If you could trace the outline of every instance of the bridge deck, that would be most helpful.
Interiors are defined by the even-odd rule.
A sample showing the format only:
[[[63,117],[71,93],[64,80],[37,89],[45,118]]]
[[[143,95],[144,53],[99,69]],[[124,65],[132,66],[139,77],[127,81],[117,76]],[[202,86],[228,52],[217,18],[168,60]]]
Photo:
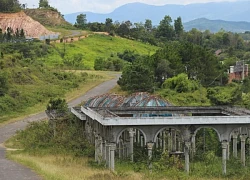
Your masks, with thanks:
[[[246,113],[239,113],[240,115],[229,116],[227,111],[220,107],[173,107],[153,107],[119,108],[95,108],[81,107],[80,109],[74,108],[71,109],[72,113],[82,120],[86,120],[86,116],[87,116],[97,121],[101,124],[105,126],[111,126],[134,125],[181,125],[198,124],[202,125],[221,124],[225,125],[228,124],[250,124],[250,115]],[[157,115],[157,113],[180,113],[177,115],[163,117],[159,116],[149,117],[134,117],[133,114],[136,113],[151,113]],[[131,115],[133,116],[124,116],[125,115]],[[227,115],[222,113],[226,112]],[[194,112],[195,116],[192,116]],[[223,114],[221,115],[215,115],[217,114]],[[198,114],[200,116],[196,116]]]

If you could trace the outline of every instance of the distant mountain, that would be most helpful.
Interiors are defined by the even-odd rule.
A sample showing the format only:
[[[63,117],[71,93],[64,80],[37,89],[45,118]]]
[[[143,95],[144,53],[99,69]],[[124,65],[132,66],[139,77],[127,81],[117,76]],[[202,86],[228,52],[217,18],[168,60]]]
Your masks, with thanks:
[[[175,5],[171,4],[160,6],[149,5],[141,3],[130,3],[122,6],[116,9],[112,12],[107,14],[102,14],[87,12],[81,12],[70,14],[64,15],[65,19],[74,25],[77,16],[81,13],[86,14],[88,22],[105,22],[105,18],[112,18],[114,22],[115,20],[122,21],[130,20],[132,22],[145,22],[145,19],[151,19],[154,25],[158,25],[165,15],[170,15],[173,20],[180,16],[181,16],[183,22],[186,22],[194,20],[198,18],[205,18],[215,20],[219,19],[227,21],[245,21],[250,22],[250,1],[225,2],[207,3],[203,3],[184,5]]]
[[[192,29],[193,28],[195,28],[202,31],[206,30],[210,30],[212,32],[217,32],[221,30],[222,29],[226,31],[236,32],[240,33],[241,32],[250,31],[250,22],[242,22],[244,21],[238,22],[229,21],[217,20],[209,20],[205,18],[200,18],[183,24],[184,26],[185,31],[188,31]]]

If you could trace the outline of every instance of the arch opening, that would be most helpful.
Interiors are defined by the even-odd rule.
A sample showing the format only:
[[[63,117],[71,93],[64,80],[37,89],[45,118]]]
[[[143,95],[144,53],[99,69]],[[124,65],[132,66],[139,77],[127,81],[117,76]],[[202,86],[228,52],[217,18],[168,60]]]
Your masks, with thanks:
[[[160,157],[162,153],[166,153],[166,152],[170,155],[178,155],[178,156],[183,154],[183,141],[182,136],[180,130],[175,127],[164,127],[157,132],[154,139],[155,147],[155,155]]]
[[[212,156],[216,156],[221,157],[222,155],[222,151],[219,133],[218,132],[216,129],[209,127],[199,127],[194,133],[194,137],[196,138],[192,140],[195,142],[191,142],[195,144],[196,145],[192,146],[193,158],[197,160],[207,161],[207,158],[211,158]]]
[[[127,128],[123,130],[118,134],[117,139],[117,154],[120,159],[129,159],[135,162],[139,161],[143,159],[145,160],[146,155],[147,157],[146,140],[146,136],[144,132],[141,129],[132,127],[131,128]]]

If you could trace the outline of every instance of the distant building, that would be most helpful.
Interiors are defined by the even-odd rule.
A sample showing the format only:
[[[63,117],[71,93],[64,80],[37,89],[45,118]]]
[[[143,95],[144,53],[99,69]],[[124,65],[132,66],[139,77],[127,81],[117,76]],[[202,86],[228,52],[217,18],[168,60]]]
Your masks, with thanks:
[[[249,71],[248,64],[244,64],[244,61],[237,61],[235,66],[230,66],[229,73],[229,83],[233,82],[231,81],[235,79],[236,80],[243,80],[245,76],[246,77],[247,77],[249,73]],[[244,65],[244,70],[243,67],[243,63]]]

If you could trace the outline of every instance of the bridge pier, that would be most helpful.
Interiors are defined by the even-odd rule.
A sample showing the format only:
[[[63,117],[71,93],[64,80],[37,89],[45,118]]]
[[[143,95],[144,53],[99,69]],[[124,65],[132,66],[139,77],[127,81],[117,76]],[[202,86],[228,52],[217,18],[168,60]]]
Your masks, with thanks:
[[[103,142],[102,137],[100,136],[98,136],[98,140],[97,151],[97,160],[98,164],[102,164],[101,163],[103,160],[103,144],[102,146]]]
[[[98,160],[98,136],[96,132],[94,132],[94,136],[95,140],[94,139],[95,151],[95,162],[99,161]]]
[[[234,131],[232,137],[233,135],[233,157],[237,158],[237,144],[238,132]]]
[[[227,156],[226,158],[227,154],[227,150],[228,144],[227,146],[227,141],[222,141],[222,171],[223,175],[226,175],[226,164]]]
[[[105,139],[102,143],[102,150],[103,148],[102,154],[103,160],[106,161],[107,160],[106,155],[106,141]]]
[[[172,129],[171,131],[172,139],[171,138],[172,142],[172,152],[176,152],[176,129]]]
[[[196,135],[192,134],[191,139],[191,157],[193,160],[196,150],[196,145],[195,136]]]
[[[134,148],[134,144],[133,146],[134,142],[134,136],[135,132],[134,132],[133,128],[129,128],[129,141],[130,139],[129,144],[130,147],[129,148],[129,153],[131,162],[135,161],[134,160],[134,156],[133,158],[134,154],[133,155]]]
[[[114,143],[110,143],[110,169],[111,171],[115,171],[115,156],[116,144]]]
[[[105,147],[106,151],[106,165],[110,170],[111,165],[110,167],[110,143],[106,143],[106,149]]]
[[[185,142],[184,150],[185,160],[185,170],[189,175],[189,155],[190,147],[191,143],[189,142]]]
[[[152,172],[152,151],[154,144],[153,142],[149,142],[147,143],[148,157],[148,167],[150,172]]]
[[[227,160],[231,159],[230,158],[230,144],[231,143],[227,142]]]
[[[245,159],[245,143],[247,136],[248,135],[243,134],[241,136],[240,134],[241,144],[241,161],[243,166],[247,165],[245,163],[246,160]]]
[[[163,130],[162,133],[162,145],[163,153],[165,151],[166,147],[166,143],[165,134],[165,130]]]

